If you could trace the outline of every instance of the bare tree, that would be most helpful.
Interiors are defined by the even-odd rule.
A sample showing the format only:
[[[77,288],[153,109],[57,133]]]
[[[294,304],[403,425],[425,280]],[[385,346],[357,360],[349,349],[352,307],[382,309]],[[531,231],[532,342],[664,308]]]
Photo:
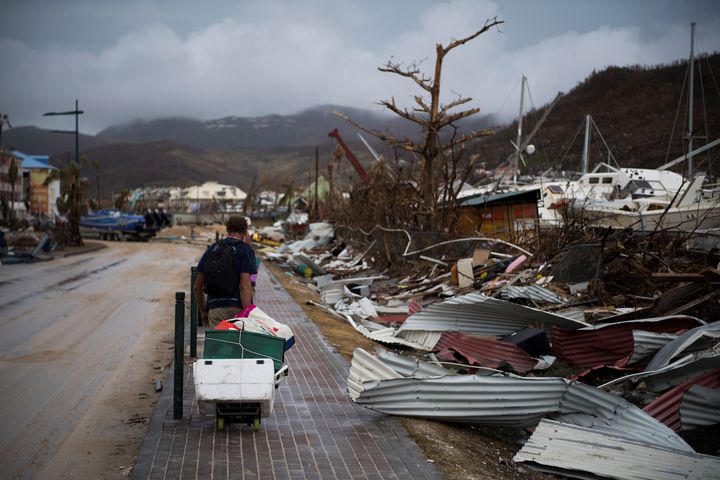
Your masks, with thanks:
[[[395,74],[412,80],[424,91],[423,95],[414,95],[415,106],[410,110],[398,106],[393,98],[379,103],[399,116],[418,125],[422,129],[423,135],[422,143],[409,138],[398,138],[391,134],[362,127],[343,115],[338,114],[357,127],[380,139],[389,145],[420,157],[422,163],[419,190],[420,198],[418,216],[421,226],[427,230],[435,230],[439,219],[436,215],[439,191],[436,173],[442,171],[447,180],[458,178],[457,163],[461,156],[457,153],[469,142],[494,133],[491,129],[472,131],[459,135],[455,134],[448,140],[443,140],[442,131],[448,127],[455,128],[455,122],[472,116],[480,112],[480,108],[472,108],[461,111],[450,111],[468,103],[472,98],[459,96],[448,104],[440,104],[441,84],[443,62],[447,54],[454,49],[474,39],[483,33],[503,23],[495,17],[487,20],[481,29],[466,37],[452,41],[446,46],[436,43],[436,53],[434,75],[430,77],[421,72],[418,61],[405,65],[390,60],[384,66],[378,67],[380,71]],[[450,200],[456,199],[459,186],[449,185],[446,189]],[[437,163],[452,162],[452,166],[447,169]]]

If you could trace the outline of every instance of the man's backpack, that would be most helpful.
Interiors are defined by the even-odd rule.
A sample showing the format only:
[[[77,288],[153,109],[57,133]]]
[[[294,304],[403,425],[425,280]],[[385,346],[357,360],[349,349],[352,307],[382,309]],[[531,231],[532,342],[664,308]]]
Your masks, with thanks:
[[[218,241],[210,250],[207,254],[203,267],[204,279],[203,289],[205,293],[216,297],[225,296],[231,296],[238,290],[240,277],[236,272],[234,266],[234,257],[235,247]]]

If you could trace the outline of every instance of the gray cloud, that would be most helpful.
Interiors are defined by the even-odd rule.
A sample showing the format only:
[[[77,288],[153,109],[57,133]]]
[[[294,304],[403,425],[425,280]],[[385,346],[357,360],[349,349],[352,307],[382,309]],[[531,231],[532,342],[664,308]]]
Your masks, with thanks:
[[[406,61],[424,59],[423,69],[432,73],[435,44],[472,33],[490,16],[508,20],[502,32],[492,30],[448,56],[444,76],[446,100],[456,92],[471,96],[484,113],[496,113],[521,73],[528,76],[536,105],[549,101],[558,90],[568,90],[594,70],[610,65],[655,64],[686,57],[689,49],[689,25],[683,18],[676,22],[658,22],[651,26],[601,25],[572,32],[573,19],[567,19],[565,33],[553,34],[517,47],[512,27],[516,12],[503,17],[505,6],[488,0],[457,0],[440,3],[424,2],[394,31],[377,31],[375,23],[387,26],[387,19],[375,22],[379,15],[402,15],[402,9],[379,4],[377,10],[359,8],[364,2],[343,2],[340,8],[331,8],[337,2],[245,2],[229,5],[224,15],[187,29],[188,17],[170,12],[166,22],[157,2],[142,2],[129,13],[131,28],[101,49],[54,42],[45,43],[0,36],[0,110],[9,114],[15,125],[34,124],[64,129],[63,119],[43,120],[43,111],[70,108],[77,97],[86,112],[81,121],[81,130],[94,132],[113,123],[162,116],[188,116],[208,119],[231,115],[289,114],[316,104],[333,103],[372,109],[378,100],[395,96],[399,103],[409,105],[413,95],[420,93],[413,83],[376,70],[391,57]],[[720,21],[715,14],[701,19],[698,29],[704,51],[717,50],[720,45]],[[509,120],[517,108],[506,106],[499,114]],[[84,12],[100,19],[101,11]]]

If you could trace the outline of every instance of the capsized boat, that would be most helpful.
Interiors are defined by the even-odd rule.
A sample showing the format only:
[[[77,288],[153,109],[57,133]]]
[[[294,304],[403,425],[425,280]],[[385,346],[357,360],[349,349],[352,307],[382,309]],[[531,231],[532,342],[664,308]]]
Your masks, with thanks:
[[[720,199],[702,189],[706,177],[700,174],[675,194],[673,198],[667,199],[660,196],[632,197],[619,200],[591,200],[581,206],[583,214],[592,224],[622,229],[628,228],[640,232],[651,232],[657,230],[665,230],[687,232],[693,232],[699,229],[710,229],[720,227]]]

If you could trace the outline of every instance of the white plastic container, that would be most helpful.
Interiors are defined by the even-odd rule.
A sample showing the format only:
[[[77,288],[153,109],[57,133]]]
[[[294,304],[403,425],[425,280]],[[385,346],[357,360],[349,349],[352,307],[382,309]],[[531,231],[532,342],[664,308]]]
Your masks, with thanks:
[[[260,417],[270,417],[273,408],[276,378],[272,359],[220,359],[204,360],[200,359],[193,364],[194,382],[199,409],[202,416],[207,417],[215,417],[217,404],[251,404],[260,403]]]

